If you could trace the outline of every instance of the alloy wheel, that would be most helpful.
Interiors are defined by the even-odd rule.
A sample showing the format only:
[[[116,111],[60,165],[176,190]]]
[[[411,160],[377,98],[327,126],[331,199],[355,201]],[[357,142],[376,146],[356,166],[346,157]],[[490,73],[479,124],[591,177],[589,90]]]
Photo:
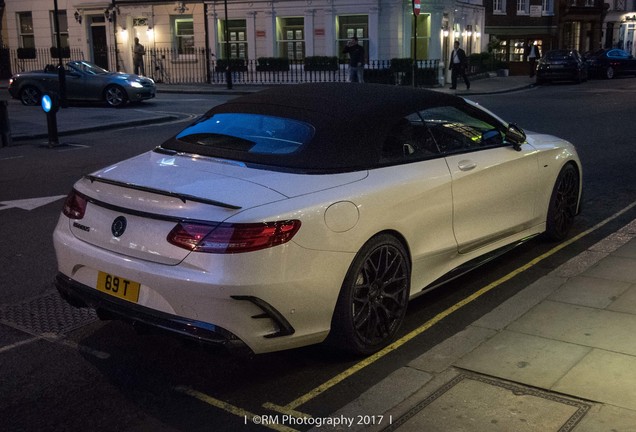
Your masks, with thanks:
[[[548,236],[554,240],[562,240],[566,237],[569,230],[573,224],[577,211],[579,191],[579,178],[577,170],[571,165],[566,165],[562,170],[555,184],[551,199],[546,226]]]
[[[124,90],[117,86],[109,86],[105,91],[105,97],[107,104],[113,107],[118,107],[123,105],[126,101],[126,96]]]

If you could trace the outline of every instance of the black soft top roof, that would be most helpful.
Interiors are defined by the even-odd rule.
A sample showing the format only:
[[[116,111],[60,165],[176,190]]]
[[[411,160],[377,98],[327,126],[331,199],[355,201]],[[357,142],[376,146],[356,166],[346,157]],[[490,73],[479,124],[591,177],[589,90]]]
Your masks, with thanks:
[[[350,171],[377,167],[385,138],[392,125],[405,116],[419,110],[437,106],[461,106],[467,103],[463,99],[439,92],[408,87],[399,87],[387,85],[340,83],[317,83],[313,84],[284,85],[241,97],[215,107],[206,113],[206,118],[218,113],[251,113],[296,119],[313,125],[316,131],[312,140],[298,151],[290,154],[254,154],[199,146],[172,139],[163,144],[164,148],[241,161],[248,163],[271,166],[294,171],[317,172]]]

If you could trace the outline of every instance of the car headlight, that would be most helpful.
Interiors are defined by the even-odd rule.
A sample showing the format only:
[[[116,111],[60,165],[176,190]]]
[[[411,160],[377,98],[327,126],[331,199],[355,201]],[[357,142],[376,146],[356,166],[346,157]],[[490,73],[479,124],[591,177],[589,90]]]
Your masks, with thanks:
[[[130,85],[134,88],[143,88],[143,85],[140,83],[136,81],[129,81]]]

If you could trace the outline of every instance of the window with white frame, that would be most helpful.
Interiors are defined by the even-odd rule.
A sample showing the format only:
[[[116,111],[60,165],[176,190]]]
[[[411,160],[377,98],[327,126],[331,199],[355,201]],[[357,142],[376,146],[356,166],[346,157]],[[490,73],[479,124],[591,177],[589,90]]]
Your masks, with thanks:
[[[525,15],[529,14],[529,5],[528,7],[529,1],[527,0],[517,0],[517,15]]]
[[[67,15],[66,11],[62,11],[58,10],[58,17],[59,29],[61,48],[69,48],[69,39],[68,24]],[[52,46],[57,48],[57,40],[55,28],[55,11],[50,11],[51,28],[52,36]]]
[[[173,28],[174,46],[178,55],[181,56],[194,54],[194,24],[192,15],[181,15],[172,17]]]
[[[506,12],[506,0],[493,0],[493,13],[496,14],[505,14]]]
[[[31,12],[17,12],[18,28],[18,33],[19,43],[21,48],[35,48],[35,44],[33,26],[33,20]]]
[[[234,59],[238,58],[243,59],[247,59],[247,43],[246,20],[224,20],[220,20],[219,30],[220,52],[223,52],[223,56],[224,58],[228,57]],[[226,34],[229,39],[229,44],[226,40]]]
[[[543,0],[542,3],[542,13],[544,16],[547,15],[554,15],[554,0]]]
[[[300,17],[301,18],[279,18],[277,21],[278,56],[292,60],[303,60],[305,53],[304,26],[304,18]]]
[[[368,15],[345,15],[337,17],[337,46],[336,48],[338,53],[346,59],[347,55],[343,53],[345,46],[355,35],[358,39],[359,44],[365,48],[365,58],[368,58]]]

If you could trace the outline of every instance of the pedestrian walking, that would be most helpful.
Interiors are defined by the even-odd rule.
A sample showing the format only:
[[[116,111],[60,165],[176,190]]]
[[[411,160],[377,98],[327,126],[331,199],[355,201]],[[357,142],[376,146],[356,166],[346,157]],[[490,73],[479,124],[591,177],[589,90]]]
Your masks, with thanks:
[[[134,40],[133,52],[133,56],[134,74],[145,75],[144,61],[145,49],[143,45],[139,43],[139,38],[135,37]]]
[[[529,77],[532,78],[535,76],[536,70],[536,62],[541,56],[539,47],[532,40],[528,40],[526,45],[525,52],[527,59],[529,63]]]
[[[349,71],[349,76],[350,82],[364,83],[363,73],[364,73],[365,52],[363,47],[358,44],[358,38],[354,35],[351,40],[348,41],[343,51],[344,54],[349,54],[350,58]]]
[[[460,48],[459,41],[454,41],[454,48],[451,54],[449,66],[449,70],[451,70],[451,89],[456,89],[458,76],[462,77],[466,85],[467,90],[471,89],[470,88],[470,82],[466,74],[466,69],[468,65],[468,59],[464,50]]]

